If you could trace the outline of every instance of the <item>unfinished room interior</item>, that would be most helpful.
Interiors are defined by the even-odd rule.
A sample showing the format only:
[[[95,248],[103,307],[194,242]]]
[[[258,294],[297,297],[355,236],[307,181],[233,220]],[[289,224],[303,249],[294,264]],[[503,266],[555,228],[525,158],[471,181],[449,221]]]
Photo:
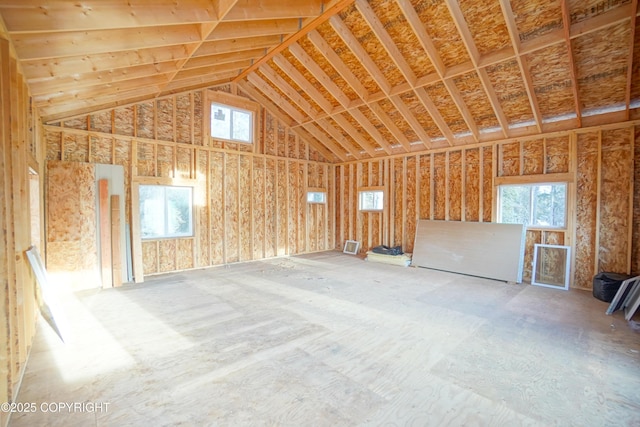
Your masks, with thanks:
[[[640,26],[637,0],[0,0],[0,426],[212,425],[640,426]],[[603,300],[595,280],[604,273],[621,277]]]

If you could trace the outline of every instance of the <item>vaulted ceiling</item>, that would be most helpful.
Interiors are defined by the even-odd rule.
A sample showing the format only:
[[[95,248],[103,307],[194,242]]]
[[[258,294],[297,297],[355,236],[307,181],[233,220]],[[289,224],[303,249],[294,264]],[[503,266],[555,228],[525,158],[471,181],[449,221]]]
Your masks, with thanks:
[[[120,0],[98,1],[66,0],[0,0],[0,32],[8,34],[32,94],[34,103],[44,121],[52,121],[181,92],[234,83],[316,146],[323,145],[336,162],[481,142],[634,119],[640,117],[640,49],[638,25],[638,0],[252,0]]]

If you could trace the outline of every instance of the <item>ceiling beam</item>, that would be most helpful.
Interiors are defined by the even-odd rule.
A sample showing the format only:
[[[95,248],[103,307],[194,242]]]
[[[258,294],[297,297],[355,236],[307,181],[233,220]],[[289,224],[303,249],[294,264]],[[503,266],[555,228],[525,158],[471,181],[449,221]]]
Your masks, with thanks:
[[[630,38],[628,59],[627,76],[625,100],[626,110],[626,115],[625,120],[630,120],[631,102],[631,92],[633,77],[633,71],[634,49],[636,30],[636,25],[638,13],[638,0],[632,0],[632,17],[630,21],[630,33],[629,38]]]
[[[261,65],[269,60],[274,56],[284,51],[291,45],[306,35],[309,31],[313,30],[323,23],[328,19],[339,12],[354,1],[352,0],[338,0],[332,5],[309,23],[301,30],[290,36],[274,48],[270,50],[268,54],[255,63],[252,67],[246,70],[234,80],[236,83],[247,76],[251,72],[256,69]],[[280,8],[284,2],[280,0],[271,0]],[[244,3],[252,0],[242,0]],[[289,1],[292,3],[297,3],[297,1]]]
[[[301,20],[299,19],[289,18],[291,19],[245,21],[235,22],[223,22],[219,23],[211,34],[207,38],[208,41],[219,40],[225,40],[250,37],[279,35],[280,36],[286,36],[294,33],[300,30]]]
[[[256,73],[252,73],[246,78],[257,90],[261,91],[264,95],[270,99],[281,109],[292,118],[295,124],[299,124],[305,122],[306,116],[302,113],[286,99]]]
[[[356,159],[361,159],[362,155],[352,142],[348,141],[342,133],[326,119],[321,119],[314,123],[306,123],[302,126],[309,131],[311,127],[315,129],[315,125],[317,125],[332,138],[336,142],[348,153]]]
[[[294,42],[289,48],[290,53],[300,61],[314,78],[319,81],[322,85],[344,108],[348,108],[350,101],[349,97],[344,93],[322,69],[304,50],[301,46]]]
[[[151,77],[157,74],[167,74],[176,70],[176,63],[172,61],[153,64],[148,64],[86,73],[63,74],[64,77],[53,77],[28,80],[30,92],[32,96],[37,96],[49,93],[71,90],[84,87],[109,84],[127,80]]]
[[[375,63],[356,38],[338,16],[334,16],[329,19],[329,21],[333,29],[360,62],[361,64],[378,85],[385,95],[389,95],[391,88],[391,86]]]
[[[243,21],[273,19],[280,19],[304,17],[315,17],[319,15],[323,12],[323,0],[238,0],[235,7],[228,13],[224,16],[223,21]]]
[[[378,119],[388,130],[394,137],[399,144],[404,148],[407,153],[411,151],[410,143],[404,134],[382,108],[378,102],[371,102],[368,106]]]
[[[577,118],[577,127],[582,127],[582,111],[579,94],[578,87],[577,69],[574,57],[571,37],[570,36],[570,27],[571,23],[570,18],[570,6],[568,0],[561,0],[561,4],[563,24],[563,30],[570,70],[570,74],[572,83],[572,93],[574,101],[574,106]]]
[[[69,75],[108,71],[118,69],[165,62],[175,62],[180,59],[187,58],[195,50],[196,44],[187,44],[167,47],[141,49],[115,53],[106,53],[90,55],[78,55],[64,58],[64,60],[33,60],[21,61],[26,79],[31,80],[45,78],[54,78]]]
[[[530,107],[533,114],[538,132],[542,132],[542,122],[539,107],[533,87],[532,79],[531,78],[527,61],[521,54],[521,45],[518,31],[514,15],[509,0],[500,0],[500,4],[503,15],[515,53],[521,76],[527,95]]]
[[[355,5],[357,9],[363,17],[372,30],[376,37],[400,71],[410,86],[414,87],[416,82],[416,78],[415,74],[399,50],[391,37],[384,27],[367,1],[363,0],[356,0]]]
[[[418,137],[424,146],[430,150],[432,142],[430,137],[425,131],[423,127],[410,110],[402,100],[399,95],[395,95],[390,97],[389,99],[407,122],[414,132]]]
[[[116,29],[188,24],[217,20],[215,2],[208,0],[155,0],[151,2],[143,0],[133,0],[116,2],[112,1],[71,2],[31,0],[3,0],[0,4],[0,13],[12,25],[7,29],[13,33],[41,33]]]
[[[275,65],[276,65],[312,99],[317,104],[318,104],[327,115],[331,114],[333,107],[331,103],[312,85],[308,81],[296,68],[281,55],[277,55],[272,58]]]
[[[231,9],[237,4],[238,0],[218,0],[218,18],[221,19],[228,14]],[[209,23],[201,25],[201,37],[199,41],[199,45],[196,51],[201,47],[204,42],[207,38],[215,29],[219,22],[215,22]],[[179,61],[177,68],[173,75],[169,79],[169,83],[178,75],[188,60],[187,58],[183,60]],[[158,96],[167,88],[168,84],[164,86],[166,87],[161,87],[158,94],[155,96]]]
[[[158,47],[170,46],[194,43],[200,41],[200,26],[195,24],[161,27],[146,27],[131,29],[98,30],[86,31],[74,31],[40,34],[16,34],[11,37],[21,60],[27,60],[76,56],[80,52],[85,55],[108,53]]]
[[[343,161],[347,161],[347,155],[329,141],[326,145],[324,145],[327,141],[322,142],[317,140],[306,132],[299,128],[292,128],[292,131],[298,135],[311,146],[319,152],[326,158],[332,160],[336,158]],[[265,97],[252,85],[249,82],[243,81],[238,83],[239,88],[240,87],[262,105],[273,115],[286,125],[290,127],[293,125],[289,118],[280,113],[277,106],[269,99]]]
[[[252,60],[260,57],[265,54],[266,50],[267,49],[262,48],[243,50],[206,56],[201,56],[190,58],[184,65],[182,69],[185,70],[193,68],[199,68],[215,64],[217,65],[245,60]]]
[[[198,57],[214,55],[233,52],[257,49],[268,49],[278,45],[282,39],[277,35],[271,35],[269,36],[262,36],[251,38],[245,38],[228,40],[208,41],[203,42],[194,53],[191,59]]]

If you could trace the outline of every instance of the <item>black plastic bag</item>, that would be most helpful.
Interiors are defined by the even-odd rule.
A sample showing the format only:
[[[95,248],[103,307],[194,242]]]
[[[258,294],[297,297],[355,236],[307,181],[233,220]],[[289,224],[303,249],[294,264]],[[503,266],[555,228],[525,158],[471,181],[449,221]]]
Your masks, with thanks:
[[[594,276],[593,281],[593,296],[598,299],[605,302],[611,302],[620,288],[623,281],[632,277],[630,275],[608,272],[601,272]]]
[[[401,246],[390,247],[385,245],[382,245],[372,248],[372,252],[379,254],[390,255],[402,255],[403,253]]]

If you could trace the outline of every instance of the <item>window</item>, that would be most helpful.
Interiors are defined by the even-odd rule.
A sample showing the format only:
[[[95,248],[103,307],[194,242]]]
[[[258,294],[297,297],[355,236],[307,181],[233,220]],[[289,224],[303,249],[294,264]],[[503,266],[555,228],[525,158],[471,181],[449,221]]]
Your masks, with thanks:
[[[564,228],[566,225],[567,183],[551,183],[549,184],[514,185],[500,185],[499,192],[498,222],[507,223],[516,223],[531,227]]]
[[[221,104],[211,103],[211,137],[219,139],[223,139],[232,141],[249,143],[253,143],[253,112]]]
[[[192,208],[193,204],[193,187],[183,187],[152,185],[139,185],[141,238],[145,239],[179,237],[193,236]]]
[[[312,203],[325,204],[326,202],[326,192],[322,191],[308,191],[307,194],[307,201],[308,203]]]
[[[359,210],[364,211],[379,211],[383,210],[383,206],[384,192],[381,190],[363,190],[359,192]]]

